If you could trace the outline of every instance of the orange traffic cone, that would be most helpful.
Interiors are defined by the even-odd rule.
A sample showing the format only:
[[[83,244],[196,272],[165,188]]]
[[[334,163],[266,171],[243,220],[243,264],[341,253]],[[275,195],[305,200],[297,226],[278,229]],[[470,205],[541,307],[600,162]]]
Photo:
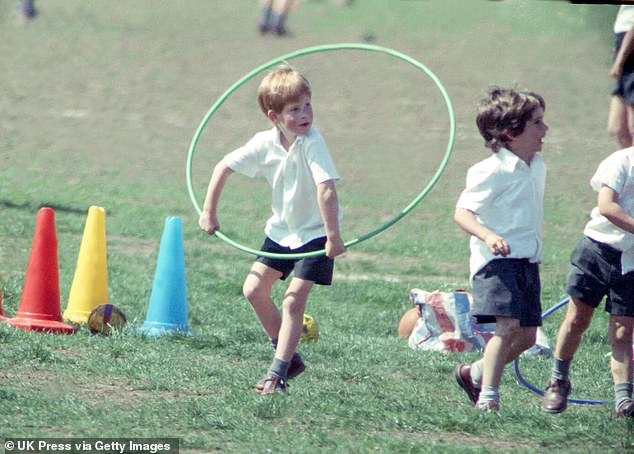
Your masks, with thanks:
[[[45,207],[40,209],[37,217],[31,255],[27,269],[21,301],[15,317],[7,320],[9,324],[27,331],[42,331],[56,333],[73,333],[78,329],[74,326],[63,323],[61,315],[57,250],[57,244],[54,209]]]

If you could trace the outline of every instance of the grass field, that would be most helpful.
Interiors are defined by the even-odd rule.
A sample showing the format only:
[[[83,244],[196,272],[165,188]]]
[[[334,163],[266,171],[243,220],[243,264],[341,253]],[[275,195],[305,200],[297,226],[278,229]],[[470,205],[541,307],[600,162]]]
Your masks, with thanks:
[[[42,335],[0,326],[0,437],[178,437],[181,453],[228,453],[633,452],[632,422],[611,419],[611,406],[574,406],[558,417],[541,413],[539,396],[517,384],[511,367],[506,370],[501,391],[503,408],[499,415],[482,415],[471,409],[451,376],[456,363],[477,358],[476,354],[415,353],[395,332],[399,318],[409,308],[408,289],[447,290],[468,286],[468,239],[450,219],[468,167],[488,155],[474,125],[475,104],[489,85],[515,85],[540,92],[547,101],[546,120],[550,127],[543,152],[548,165],[544,262],[542,268],[544,310],[563,298],[568,257],[595,201],[588,182],[599,160],[617,148],[605,131],[614,5],[573,5],[563,1],[517,0],[358,0],[345,8],[330,0],[304,0],[289,18],[290,38],[260,37],[255,30],[256,0],[190,0],[186,2],[47,0],[38,2],[41,15],[25,26],[16,25],[12,1],[0,0],[0,276],[6,313],[11,316],[18,310],[38,208],[55,208],[62,310],[66,306],[89,206],[106,208],[110,301],[127,311],[130,328],[110,338],[91,336],[84,327],[73,336]],[[314,290],[307,310],[321,325],[321,341],[299,346],[309,366],[284,398],[262,399],[251,390],[270,362],[271,348],[241,293],[241,282],[254,258],[200,232],[186,188],[185,163],[192,135],[210,106],[233,82],[259,65],[294,50],[320,44],[360,41],[371,32],[377,45],[394,48],[422,62],[439,77],[452,100],[457,122],[455,145],[446,172],[425,200],[393,228],[350,249],[337,263],[334,286]],[[305,56],[291,62],[312,79],[316,125],[323,131],[343,178],[338,187],[344,212],[343,235],[349,240],[382,225],[411,201],[435,173],[448,141],[448,114],[431,80],[414,68],[382,54],[349,51]],[[178,215],[183,220],[191,335],[148,339],[133,332],[145,319],[165,217]],[[233,94],[206,126],[194,160],[192,185],[201,202],[214,161],[267,125],[254,102],[255,79]],[[221,210],[223,231],[246,245],[258,248],[269,206],[266,184],[237,176],[229,181]],[[572,368],[575,397],[611,400],[606,316],[599,310]],[[548,377],[550,359],[527,358],[521,362],[525,376],[540,387]],[[559,310],[544,323],[552,341],[562,315]]]

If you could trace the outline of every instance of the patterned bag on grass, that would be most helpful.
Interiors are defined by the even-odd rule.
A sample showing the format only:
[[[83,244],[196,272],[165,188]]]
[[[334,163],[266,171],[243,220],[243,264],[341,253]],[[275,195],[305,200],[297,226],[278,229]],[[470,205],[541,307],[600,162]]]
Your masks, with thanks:
[[[470,310],[472,302],[471,294],[465,291],[444,292],[438,291],[428,292],[415,288],[409,292],[410,302],[418,308],[419,317],[408,339],[409,346],[413,349],[446,352],[462,352],[483,351],[486,344],[495,331],[495,323],[479,324],[475,317],[471,317]],[[526,351],[522,355],[536,355],[550,357],[552,352],[548,338],[541,327],[537,331],[536,344]]]
[[[486,343],[491,336],[495,328],[495,324],[477,324],[474,318],[470,315],[471,295],[466,291],[445,292],[437,291],[429,292],[414,288],[409,293],[410,302],[419,308],[420,316],[408,340],[408,344],[412,349],[445,352],[461,352],[482,351]]]

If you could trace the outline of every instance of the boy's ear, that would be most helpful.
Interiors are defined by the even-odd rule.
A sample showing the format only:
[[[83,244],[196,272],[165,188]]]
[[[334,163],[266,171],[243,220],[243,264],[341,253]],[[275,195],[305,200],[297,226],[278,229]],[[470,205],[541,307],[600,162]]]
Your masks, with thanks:
[[[278,119],[278,116],[274,111],[269,109],[267,112],[267,116],[271,122],[272,121],[273,123],[277,123]]]
[[[508,130],[506,130],[500,137],[500,139],[504,141],[506,143],[511,143],[514,139],[515,138],[512,133]]]

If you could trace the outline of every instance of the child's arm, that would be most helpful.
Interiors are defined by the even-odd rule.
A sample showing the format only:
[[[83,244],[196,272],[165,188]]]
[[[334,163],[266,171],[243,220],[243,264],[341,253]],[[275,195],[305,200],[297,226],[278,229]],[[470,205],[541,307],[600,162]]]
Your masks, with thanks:
[[[493,255],[505,257],[511,253],[510,247],[506,240],[480,223],[473,212],[463,208],[456,208],[454,216],[455,221],[463,230],[471,235],[475,236],[484,242],[490,250]]]
[[[630,233],[634,234],[634,220],[619,204],[619,194],[611,188],[605,185],[603,185],[599,191],[598,196],[598,206],[600,214],[604,216],[612,223],[618,227]]]
[[[334,180],[328,180],[318,184],[317,191],[317,195],[318,203],[325,228],[327,240],[326,245],[326,256],[333,258],[345,252],[345,247],[340,234],[338,212],[339,214],[338,199]]]
[[[211,177],[201,214],[199,218],[199,226],[210,235],[214,233],[220,227],[217,217],[217,209],[219,198],[228,177],[234,171],[223,162],[225,161],[220,161],[215,167]]]

